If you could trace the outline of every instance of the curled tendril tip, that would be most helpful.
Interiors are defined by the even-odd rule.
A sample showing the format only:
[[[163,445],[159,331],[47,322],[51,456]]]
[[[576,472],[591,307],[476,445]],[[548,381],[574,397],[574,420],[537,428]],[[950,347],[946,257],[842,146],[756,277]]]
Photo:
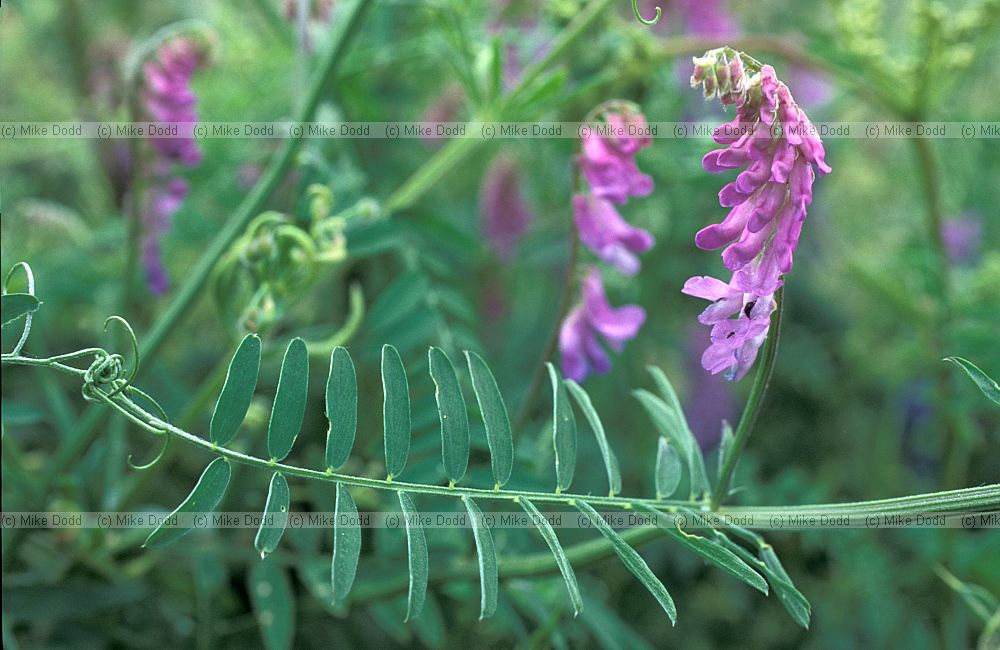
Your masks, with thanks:
[[[645,25],[650,26],[657,24],[660,20],[662,15],[662,10],[660,6],[655,6],[655,16],[651,19],[645,19],[641,14],[638,7],[638,0],[632,0],[634,14],[639,21]]]
[[[128,466],[135,471],[144,471],[152,468],[163,458],[169,445],[171,436],[163,434],[159,434],[163,436],[163,442],[159,451],[155,457],[150,461],[141,465],[137,465],[132,461],[133,455],[129,454],[126,461]]]
[[[3,293],[7,294],[7,286],[15,271],[19,268],[23,268],[27,283],[27,290],[29,295],[35,296],[35,284],[33,272],[29,264],[23,261],[17,263],[11,267],[6,276],[3,283]],[[10,354],[16,355],[20,354],[29,336],[33,317],[33,313],[26,313],[22,333],[17,343]]]
[[[104,324],[104,331],[106,332],[109,324],[113,321],[121,323],[126,330],[129,336],[134,359],[133,367],[125,383],[113,390],[108,396],[113,397],[117,395],[130,386],[138,371],[140,362],[138,341],[133,329],[125,319],[116,315],[114,315],[107,318]]]

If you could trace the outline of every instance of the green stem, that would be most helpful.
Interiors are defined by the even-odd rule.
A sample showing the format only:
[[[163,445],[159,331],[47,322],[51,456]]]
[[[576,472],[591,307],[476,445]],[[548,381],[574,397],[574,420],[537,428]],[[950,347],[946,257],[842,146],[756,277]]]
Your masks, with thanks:
[[[411,206],[427,191],[445,176],[458,164],[487,141],[471,134],[467,137],[450,140],[440,151],[417,170],[395,191],[383,203],[384,215],[392,215]],[[566,51],[596,20],[613,0],[594,0],[562,31],[546,54],[522,73],[517,83],[492,111],[472,119],[473,124],[480,120],[505,119],[530,86],[556,61],[564,55]]]
[[[146,338],[142,356],[147,362],[157,354],[168,336],[173,333],[180,320],[190,312],[193,304],[200,295],[216,264],[233,242],[259,212],[284,176],[302,143],[302,139],[293,137],[286,140],[257,183],[225,224],[203,255],[163,314],[156,322]],[[357,31],[361,18],[373,3],[368,0],[357,0],[343,13],[338,31],[333,37],[332,43],[311,83],[306,100],[296,118],[297,122],[306,122],[310,120],[343,58],[348,44]]]
[[[737,463],[747,443],[749,436],[758,417],[765,394],[772,375],[777,351],[783,308],[783,286],[775,294],[776,305],[771,326],[771,333],[765,343],[748,400],[742,415],[732,443],[723,461],[718,480],[711,501],[711,509],[717,510],[728,494],[729,485]]]

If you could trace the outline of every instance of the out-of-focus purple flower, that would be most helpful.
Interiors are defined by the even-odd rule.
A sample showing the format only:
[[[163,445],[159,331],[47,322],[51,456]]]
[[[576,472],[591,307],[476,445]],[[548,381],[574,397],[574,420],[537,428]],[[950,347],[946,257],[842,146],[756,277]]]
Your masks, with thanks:
[[[717,445],[721,436],[721,424],[723,420],[732,421],[738,414],[734,400],[727,381],[722,377],[704,372],[700,360],[704,348],[711,343],[709,332],[702,327],[692,326],[689,331],[684,347],[685,353],[684,367],[690,383],[683,406],[691,429],[702,449],[709,449]]]
[[[487,240],[491,247],[501,259],[509,259],[520,239],[528,228],[534,216],[523,195],[516,160],[503,156],[496,159],[486,171],[480,193],[480,214],[482,227]]]
[[[676,0],[667,7],[667,17],[675,16],[682,21],[688,33],[695,35],[723,39],[738,35],[741,31],[737,21],[730,11],[726,0]]]
[[[148,286],[154,295],[162,295],[169,287],[169,279],[162,260],[159,237],[170,229],[174,213],[180,208],[188,193],[188,184],[182,178],[167,178],[149,187],[146,197],[147,204],[144,211],[144,231],[142,245],[142,259]]]
[[[595,253],[601,260],[613,266],[626,275],[635,275],[641,266],[637,254],[648,250],[654,245],[654,237],[648,232],[630,225],[624,220],[610,201],[590,194],[576,194],[573,198],[573,208],[574,222],[582,243]]]
[[[194,138],[194,124],[198,118],[196,111],[196,97],[190,85],[193,74],[203,60],[203,50],[192,40],[185,38],[175,38],[161,47],[155,58],[144,65],[144,107],[151,118],[159,122],[179,122],[177,137],[154,136],[150,139],[153,147],[164,159],[187,166],[194,166],[200,162],[202,155]]]
[[[592,266],[583,282],[581,303],[572,309],[562,324],[559,339],[562,372],[566,377],[579,382],[584,380],[591,372],[605,373],[611,369],[610,359],[599,339],[603,339],[612,350],[619,352],[623,349],[625,342],[635,337],[645,320],[646,316],[644,309],[636,305],[627,305],[617,308],[610,307],[599,271]]]
[[[237,171],[237,182],[241,189],[247,190],[253,187],[259,179],[262,173],[262,168],[260,164],[254,163],[245,163],[240,166]]]
[[[283,4],[283,12],[286,20],[297,24],[297,35],[303,51],[309,55],[314,51],[313,37],[310,29],[315,26],[329,24],[333,10],[333,0],[285,0]]]
[[[703,276],[690,278],[684,285],[683,293],[708,300],[713,302],[697,317],[700,323],[711,326],[711,343],[702,356],[702,366],[714,375],[724,371],[728,380],[740,380],[754,363],[759,349],[766,337],[770,326],[770,317],[776,306],[773,296],[760,296],[742,291],[738,288],[712,277]]]
[[[422,118],[422,122],[429,123],[450,122],[454,121],[464,101],[464,94],[459,84],[450,84],[433,103],[427,107]],[[422,138],[425,145],[434,148],[440,146],[441,137],[432,132]]]
[[[981,218],[976,213],[967,213],[963,216],[947,219],[941,224],[941,235],[947,256],[953,265],[964,265],[974,261],[979,251],[981,241],[983,226]]]
[[[792,66],[789,70],[789,85],[796,89],[796,100],[802,106],[812,109],[823,105],[830,101],[834,92],[834,86],[829,77],[822,73],[800,66]]]
[[[712,342],[702,359],[703,367],[714,374],[725,370],[728,378],[738,379],[746,374],[767,334],[774,305],[773,293],[782,285],[782,276],[792,270],[793,256],[812,195],[814,167],[821,173],[829,172],[822,143],[809,120],[794,101],[786,85],[778,80],[772,67],[765,64],[758,74],[747,75],[739,56],[730,60],[724,50],[714,50],[695,60],[692,87],[703,86],[706,99],[718,95],[723,103],[737,105],[736,119],[714,130],[714,141],[728,146],[708,153],[702,160],[705,170],[715,173],[742,167],[746,168],[719,192],[720,205],[732,208],[725,220],[700,230],[694,240],[701,249],[725,248],[721,257],[733,276],[728,284],[714,278],[694,277],[687,282],[682,292],[715,302],[698,317],[702,323],[712,325]]]
[[[628,106],[623,106],[617,110],[609,110],[604,113],[605,122],[588,130],[582,137],[582,151],[578,159],[581,170],[594,195],[618,203],[625,203],[629,196],[645,197],[652,192],[653,184],[651,177],[640,172],[635,162],[636,153],[651,144],[645,117],[642,113]]]
[[[195,108],[196,97],[190,85],[193,74],[203,61],[206,53],[205,48],[193,39],[178,37],[167,42],[144,67],[143,105],[150,118],[157,121],[179,123],[176,136],[152,136],[149,141],[157,157],[145,174],[147,184],[143,217],[142,257],[148,284],[154,294],[163,294],[169,286],[169,280],[161,258],[159,238],[170,229],[173,215],[179,210],[188,193],[188,185],[183,179],[172,176],[172,165],[193,166],[201,161],[202,155],[194,138],[194,123],[198,118]]]

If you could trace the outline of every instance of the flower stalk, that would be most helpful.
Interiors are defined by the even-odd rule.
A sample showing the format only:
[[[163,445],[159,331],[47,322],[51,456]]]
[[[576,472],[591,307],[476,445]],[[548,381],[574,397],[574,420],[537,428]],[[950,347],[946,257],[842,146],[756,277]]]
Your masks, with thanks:
[[[772,375],[777,353],[783,309],[783,288],[779,288],[775,295],[776,306],[772,318],[771,333],[764,345],[761,362],[756,372],[750,394],[731,444],[722,462],[715,488],[711,500],[711,509],[717,511],[728,494],[729,486],[738,461],[746,445],[759,414]]]

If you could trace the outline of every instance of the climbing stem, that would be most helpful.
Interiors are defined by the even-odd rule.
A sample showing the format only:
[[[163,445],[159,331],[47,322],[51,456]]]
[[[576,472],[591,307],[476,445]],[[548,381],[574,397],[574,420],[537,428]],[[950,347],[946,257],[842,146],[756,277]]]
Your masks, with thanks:
[[[731,445],[723,460],[711,501],[712,510],[717,510],[727,496],[730,482],[737,463],[746,445],[751,432],[758,417],[768,385],[772,376],[778,345],[783,308],[783,286],[775,294],[776,306],[772,318],[771,331],[765,343],[749,396]]]

